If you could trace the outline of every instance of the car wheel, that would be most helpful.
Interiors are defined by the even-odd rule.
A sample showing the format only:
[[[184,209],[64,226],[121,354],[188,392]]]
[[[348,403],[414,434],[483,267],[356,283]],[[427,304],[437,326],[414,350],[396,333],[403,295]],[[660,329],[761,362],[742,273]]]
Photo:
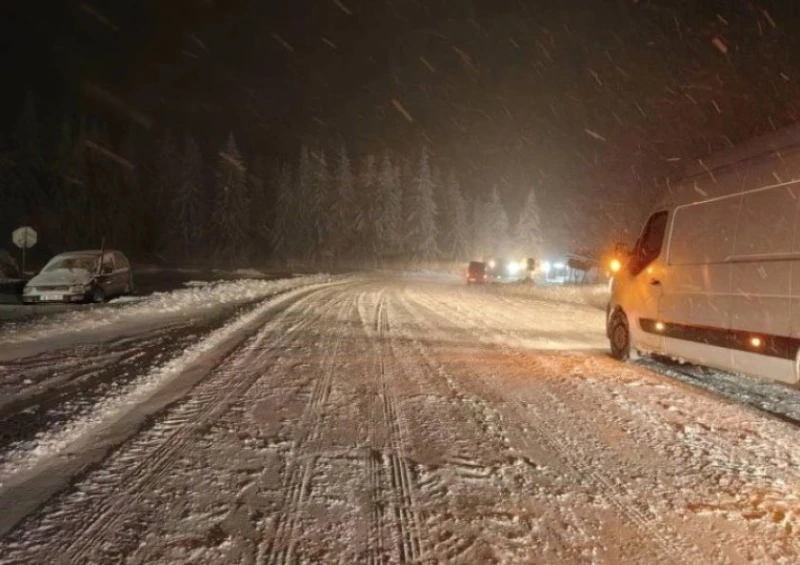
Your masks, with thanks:
[[[104,289],[100,285],[96,285],[92,292],[92,301],[96,303],[103,303],[106,299],[106,295]]]
[[[615,311],[610,322],[609,334],[611,354],[613,358],[623,361],[625,361],[631,358],[631,341],[628,321],[626,315],[620,311]]]

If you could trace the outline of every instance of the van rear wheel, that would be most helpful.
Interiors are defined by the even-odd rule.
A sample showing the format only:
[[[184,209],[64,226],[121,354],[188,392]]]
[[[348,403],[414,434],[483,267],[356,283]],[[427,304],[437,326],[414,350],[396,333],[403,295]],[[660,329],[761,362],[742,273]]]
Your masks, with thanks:
[[[611,354],[613,358],[623,361],[627,361],[631,356],[631,341],[628,321],[626,315],[619,310],[613,314],[610,324],[610,329],[609,333]]]

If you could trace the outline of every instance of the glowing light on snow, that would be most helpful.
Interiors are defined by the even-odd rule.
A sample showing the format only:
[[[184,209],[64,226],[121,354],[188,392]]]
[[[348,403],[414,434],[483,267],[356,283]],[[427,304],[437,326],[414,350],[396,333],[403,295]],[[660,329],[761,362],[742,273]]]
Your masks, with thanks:
[[[496,267],[496,263],[495,260],[491,260],[488,262],[488,266],[492,269],[493,269]]]
[[[550,262],[545,260],[542,264],[542,270],[545,274],[549,273],[552,267]]]
[[[617,258],[611,260],[610,265],[610,269],[612,273],[617,273],[621,268],[621,262]]]
[[[510,261],[508,264],[508,268],[509,274],[514,275],[515,275],[520,271],[521,267],[520,263],[519,263],[515,261]]]
[[[562,262],[558,262],[553,264],[553,268],[559,270],[559,269],[563,269],[565,268],[565,264]]]

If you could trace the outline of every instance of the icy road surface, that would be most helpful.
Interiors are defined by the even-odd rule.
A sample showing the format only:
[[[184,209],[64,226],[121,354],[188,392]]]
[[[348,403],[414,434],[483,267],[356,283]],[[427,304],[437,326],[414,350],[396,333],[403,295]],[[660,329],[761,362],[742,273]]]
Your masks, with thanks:
[[[602,312],[592,295],[583,301],[556,291],[526,293],[500,287],[474,288],[439,281],[317,277],[270,283],[237,302],[215,306],[186,296],[185,315],[139,305],[109,319],[69,318],[74,327],[31,327],[1,343],[2,431],[0,439],[0,563],[118,564],[461,563],[733,564],[800,563],[800,430],[752,408],[681,382],[649,366],[621,364],[607,357]],[[31,355],[30,344],[56,344]]]

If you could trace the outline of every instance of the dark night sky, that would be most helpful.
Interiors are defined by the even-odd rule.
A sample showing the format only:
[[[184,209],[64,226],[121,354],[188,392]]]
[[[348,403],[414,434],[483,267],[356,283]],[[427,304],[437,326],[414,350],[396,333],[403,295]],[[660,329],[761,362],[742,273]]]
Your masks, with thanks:
[[[227,131],[234,131],[246,155],[292,156],[302,141],[333,144],[343,139],[354,152],[379,151],[387,147],[409,154],[426,142],[443,166],[456,168],[472,194],[486,193],[496,184],[514,204],[531,184],[538,187],[551,216],[573,225],[584,214],[615,214],[620,205],[650,193],[654,177],[675,174],[683,161],[797,119],[798,104],[800,4],[788,1],[606,0],[226,0],[162,1],[62,0],[50,2],[5,2],[1,33],[3,66],[9,86],[2,89],[5,130],[10,126],[26,91],[34,91],[41,115],[55,123],[62,113],[79,111],[104,117],[121,128],[134,118],[142,136],[157,138],[165,128],[193,134],[207,147],[219,145]],[[108,92],[124,105],[111,103],[96,92]],[[413,122],[392,104],[399,101]]]

